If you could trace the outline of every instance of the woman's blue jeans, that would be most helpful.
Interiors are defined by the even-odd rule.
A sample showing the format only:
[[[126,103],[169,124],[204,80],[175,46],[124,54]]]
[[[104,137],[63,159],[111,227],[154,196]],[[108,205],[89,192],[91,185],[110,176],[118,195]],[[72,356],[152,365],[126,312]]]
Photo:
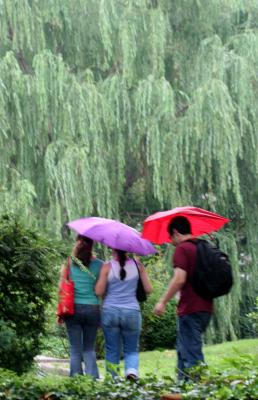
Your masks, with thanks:
[[[100,309],[98,305],[75,304],[75,312],[73,316],[64,318],[67,330],[70,346],[70,376],[74,376],[76,374],[83,374],[82,362],[84,362],[85,369],[85,373],[95,378],[99,378],[98,368],[96,363],[95,342],[98,328],[100,325]]]
[[[113,307],[102,309],[102,325],[104,333],[105,341],[106,365],[106,369],[115,377],[119,371],[119,365],[121,354],[121,350],[123,349],[125,372],[125,376],[132,374],[138,376],[139,362],[139,342],[142,323],[141,314],[139,310],[121,308]]]

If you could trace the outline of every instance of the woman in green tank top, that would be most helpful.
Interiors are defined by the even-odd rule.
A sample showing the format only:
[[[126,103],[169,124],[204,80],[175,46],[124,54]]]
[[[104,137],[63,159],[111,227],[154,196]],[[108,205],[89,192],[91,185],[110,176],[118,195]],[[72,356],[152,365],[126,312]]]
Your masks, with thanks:
[[[65,322],[69,340],[70,348],[70,376],[77,374],[87,374],[95,378],[99,377],[98,369],[96,360],[95,345],[97,330],[100,324],[100,311],[99,300],[95,293],[95,285],[99,275],[103,262],[92,255],[93,240],[78,234],[72,253],[71,258],[70,274],[74,284],[74,305],[75,311],[74,315],[65,318]],[[61,279],[64,275],[64,267],[61,268]]]

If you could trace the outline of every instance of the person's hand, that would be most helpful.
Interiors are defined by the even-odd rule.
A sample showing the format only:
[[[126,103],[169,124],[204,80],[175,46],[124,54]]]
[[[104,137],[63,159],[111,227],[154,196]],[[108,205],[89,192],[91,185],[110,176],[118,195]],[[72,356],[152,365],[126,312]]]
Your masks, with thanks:
[[[161,316],[165,311],[166,306],[163,302],[159,302],[155,305],[154,310],[154,314],[158,316]]]

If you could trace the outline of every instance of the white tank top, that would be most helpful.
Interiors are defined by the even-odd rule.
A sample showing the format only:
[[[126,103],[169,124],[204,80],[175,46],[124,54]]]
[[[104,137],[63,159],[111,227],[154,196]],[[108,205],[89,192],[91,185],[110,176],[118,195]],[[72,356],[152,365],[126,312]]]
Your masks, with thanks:
[[[125,264],[124,269],[126,272],[126,276],[124,280],[120,280],[120,270],[121,268],[119,262],[113,259],[110,262],[111,267],[108,276],[107,288],[106,295],[103,302],[103,308],[114,307],[139,310],[140,308],[139,304],[136,298],[136,290],[139,277],[138,271],[135,263],[133,259],[128,259]]]

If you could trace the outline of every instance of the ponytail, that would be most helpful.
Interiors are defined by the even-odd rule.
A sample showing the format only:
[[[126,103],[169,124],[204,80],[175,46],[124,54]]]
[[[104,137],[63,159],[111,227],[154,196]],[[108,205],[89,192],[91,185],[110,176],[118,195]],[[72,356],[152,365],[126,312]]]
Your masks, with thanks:
[[[120,264],[120,279],[123,280],[124,280],[126,276],[126,272],[124,268],[126,261],[127,255],[126,257],[126,252],[122,250],[116,250],[117,255],[119,264]]]

